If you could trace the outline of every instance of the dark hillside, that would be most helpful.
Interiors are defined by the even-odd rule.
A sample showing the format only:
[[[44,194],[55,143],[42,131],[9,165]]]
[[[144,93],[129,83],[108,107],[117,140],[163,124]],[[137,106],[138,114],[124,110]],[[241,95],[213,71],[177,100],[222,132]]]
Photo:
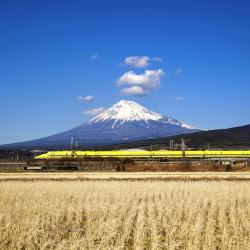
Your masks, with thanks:
[[[174,142],[178,144],[181,142],[181,138],[184,138],[185,142],[188,147],[195,148],[207,148],[208,146],[211,148],[250,148],[250,125],[246,125],[244,126],[236,127],[227,129],[223,129],[206,131],[199,132],[174,136],[153,139],[143,140],[127,143],[114,145],[115,148],[127,148],[148,147],[153,146],[154,148],[163,147],[169,147],[169,140],[174,140]]]

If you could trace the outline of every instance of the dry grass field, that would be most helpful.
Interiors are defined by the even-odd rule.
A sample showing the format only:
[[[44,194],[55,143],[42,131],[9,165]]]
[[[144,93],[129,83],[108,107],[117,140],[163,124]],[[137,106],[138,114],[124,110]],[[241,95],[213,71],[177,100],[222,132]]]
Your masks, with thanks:
[[[0,175],[0,249],[136,249],[244,249],[250,249],[250,182],[246,181],[225,180],[217,181],[212,180],[186,181],[181,181],[141,180],[103,180],[73,180],[62,181],[47,179],[37,181],[33,178],[28,181],[5,179]]]
[[[0,181],[12,181],[16,180],[29,181],[40,181],[44,180],[51,181],[80,181],[97,180],[95,181],[104,180],[135,180],[157,180],[168,181],[172,180],[179,181],[202,181],[200,180],[213,181],[217,180],[219,181],[223,180],[232,181],[250,181],[250,172],[53,172],[28,172],[24,173],[0,173]]]

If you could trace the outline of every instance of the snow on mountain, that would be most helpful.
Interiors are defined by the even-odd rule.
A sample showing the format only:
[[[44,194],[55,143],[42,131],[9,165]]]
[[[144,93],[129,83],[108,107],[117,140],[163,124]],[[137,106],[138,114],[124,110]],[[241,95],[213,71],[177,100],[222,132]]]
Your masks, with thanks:
[[[102,122],[113,121],[112,128],[114,128],[123,124],[126,122],[141,121],[142,121],[148,124],[148,121],[159,121],[180,126],[184,128],[192,129],[196,129],[190,125],[181,122],[172,118],[165,117],[144,107],[133,101],[123,100],[121,100],[110,108],[105,111],[102,113],[96,116],[89,121],[89,124],[99,123]]]
[[[133,101],[121,100],[110,108],[105,111],[92,119],[88,122],[91,124],[92,123],[102,122],[111,120],[115,120],[113,126],[115,127],[116,123],[118,123],[123,124],[124,122],[139,121],[143,121],[147,122],[149,120],[154,120],[156,121],[164,117],[161,116],[161,115],[155,112],[149,110],[145,108],[137,103]]]
[[[184,128],[191,129],[196,129],[196,128],[190,125],[177,120],[172,118],[164,117],[164,120],[168,120],[166,122],[170,124],[172,124],[180,126]]]

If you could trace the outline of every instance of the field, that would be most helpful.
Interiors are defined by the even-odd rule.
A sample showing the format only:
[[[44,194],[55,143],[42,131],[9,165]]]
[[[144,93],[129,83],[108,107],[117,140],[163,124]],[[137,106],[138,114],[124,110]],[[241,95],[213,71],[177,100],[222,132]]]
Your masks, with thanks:
[[[157,181],[155,180],[164,181],[219,181],[223,180],[230,181],[250,181],[250,172],[55,172],[45,173],[29,172],[24,173],[0,173],[0,181],[40,181],[44,180],[45,181],[95,181],[104,180],[109,181],[113,180],[134,181]]]
[[[159,173],[115,173],[95,173],[83,174],[52,173],[48,174],[0,174],[0,249],[142,249],[250,249],[250,189],[249,174],[239,173],[198,173],[194,174],[182,173],[167,174]]]

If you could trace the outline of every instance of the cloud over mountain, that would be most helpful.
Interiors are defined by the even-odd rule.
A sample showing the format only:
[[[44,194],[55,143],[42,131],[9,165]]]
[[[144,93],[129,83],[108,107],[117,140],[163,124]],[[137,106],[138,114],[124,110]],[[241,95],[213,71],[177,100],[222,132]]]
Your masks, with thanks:
[[[184,71],[180,68],[176,69],[176,74],[177,76],[181,76],[183,72]]]
[[[86,96],[78,96],[78,98],[76,98],[80,101],[87,102],[93,101],[94,100],[94,96],[90,95]]]
[[[159,57],[153,57],[151,60],[155,62],[163,62],[163,59]]]
[[[185,99],[181,96],[176,96],[174,99],[177,101],[184,101]]]
[[[129,56],[124,59],[124,64],[127,65],[134,66],[132,67],[139,68],[143,68],[148,66],[149,64],[149,60],[151,59],[147,56]]]
[[[117,86],[122,88],[121,92],[125,94],[132,95],[142,95],[147,94],[156,89],[160,87],[161,82],[162,78],[165,74],[163,70],[161,69],[157,69],[159,70],[145,70],[145,72],[141,74],[137,74],[133,71],[129,71],[123,74],[117,81]]]
[[[99,56],[96,52],[94,55],[93,53],[90,57],[91,60],[95,60],[99,59]]]
[[[142,96],[148,93],[147,92],[147,91],[140,86],[131,86],[133,87],[124,88],[120,91],[124,94],[127,95],[136,95],[140,96],[140,95]]]
[[[106,109],[103,107],[97,107],[99,108],[95,108],[83,111],[83,115],[84,114],[91,116],[94,116],[99,114],[105,111]]]
[[[125,58],[123,64],[126,65],[131,66],[137,68],[147,68],[145,67],[149,66],[150,61],[157,62],[162,62],[163,60],[163,59],[159,57],[155,57],[151,58],[148,56],[129,56]]]

